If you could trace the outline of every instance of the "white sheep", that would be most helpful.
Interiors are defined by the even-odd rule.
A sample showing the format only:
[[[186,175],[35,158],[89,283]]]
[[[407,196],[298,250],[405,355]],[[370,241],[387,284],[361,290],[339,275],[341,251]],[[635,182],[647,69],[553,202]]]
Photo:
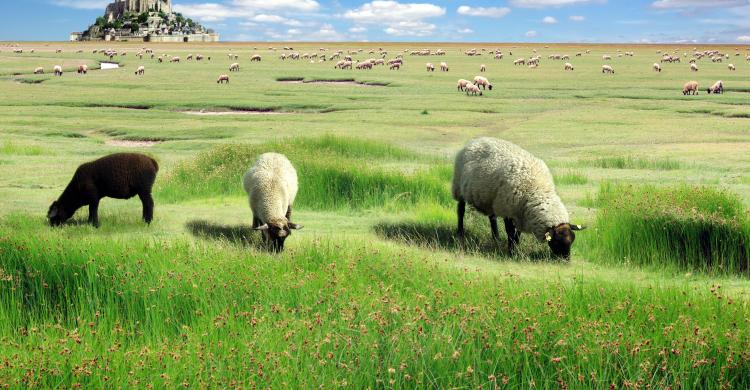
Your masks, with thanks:
[[[434,64],[430,63],[427,63],[426,66],[426,70],[429,72],[433,72],[435,71],[435,67]]]
[[[223,74],[219,76],[217,80],[217,83],[222,84],[227,83],[228,85],[229,81],[229,76],[225,74]]]
[[[477,96],[475,95],[483,96],[483,92],[480,90],[478,86],[470,83],[466,85],[465,90],[467,95],[471,94]]]
[[[492,90],[493,86],[488,79],[482,76],[475,76],[475,77],[472,83],[478,87],[482,86],[482,89],[487,89]]]
[[[452,196],[458,203],[458,237],[464,237],[464,216],[467,203],[481,213],[489,217],[493,239],[499,239],[497,224],[497,217],[503,218],[508,239],[508,248],[511,255],[519,241],[521,232],[531,233],[538,241],[547,242],[553,253],[558,256],[569,258],[571,247],[575,239],[574,231],[584,229],[579,225],[571,225],[568,212],[556,192],[553,178],[545,163],[517,145],[495,138],[483,137],[472,140],[458,154],[455,161],[452,185]]]
[[[55,65],[53,69],[54,75],[57,76],[61,76],[63,75],[63,71],[61,66],[59,65]]]
[[[572,71],[574,70],[574,66],[570,63],[565,63],[564,70],[568,70]]]
[[[486,66],[485,64],[481,64],[480,67],[480,72],[482,73],[486,72]]]
[[[252,228],[263,232],[264,239],[274,251],[279,252],[283,250],[286,238],[291,235],[291,230],[301,229],[303,227],[291,222],[292,207],[298,191],[298,181],[296,171],[289,160],[283,155],[275,153],[266,153],[259,156],[257,161],[245,174],[243,180],[244,189],[248,196],[249,203],[253,216]]]
[[[612,60],[612,57],[609,55],[603,55],[602,58],[603,62],[604,61]]]
[[[707,89],[707,93],[710,94],[712,93],[717,94],[723,94],[724,89],[723,82],[720,80]],[[696,87],[696,93],[697,91],[697,85]]]
[[[464,90],[471,82],[468,80],[463,79],[459,79],[457,85],[457,89],[461,91],[465,91]]]
[[[734,64],[728,64],[728,69],[731,71],[736,71],[736,68]]]
[[[690,65],[691,72],[692,71],[697,72],[699,69],[697,64],[694,63]]]
[[[440,70],[444,72],[448,72],[449,71],[449,67],[447,63],[445,62],[441,62],[440,65]]]
[[[239,63],[232,63],[229,68],[229,71],[232,72],[236,72],[240,71],[240,67]]]
[[[145,71],[145,67],[143,66],[139,66],[135,72],[135,75],[144,75]]]
[[[87,74],[88,70],[88,66],[84,64],[80,65],[79,64],[77,71],[78,74]]]
[[[661,72],[662,70],[662,69],[659,63],[654,63],[653,66],[652,65],[654,71]]]
[[[526,63],[525,59],[523,58],[518,58],[520,59],[516,59],[513,64],[516,65],[525,65]]]
[[[38,67],[34,70],[34,74],[44,74],[44,68],[42,67]]]
[[[261,62],[262,60],[262,59],[261,55],[256,54],[256,55],[251,56],[250,61],[253,62]]]
[[[602,73],[606,73],[613,74],[615,73],[614,69],[609,65],[603,65],[602,68]]]
[[[689,81],[684,85],[683,90],[683,95],[697,95],[698,93],[698,86],[699,86],[698,82],[694,81]]]

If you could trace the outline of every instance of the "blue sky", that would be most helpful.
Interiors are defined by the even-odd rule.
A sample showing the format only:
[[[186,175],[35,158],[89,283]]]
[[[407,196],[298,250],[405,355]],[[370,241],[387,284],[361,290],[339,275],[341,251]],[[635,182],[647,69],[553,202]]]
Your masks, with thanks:
[[[220,33],[223,41],[463,41],[486,42],[619,42],[652,43],[750,43],[750,0],[504,0],[500,1],[468,0],[463,1],[393,0],[367,1],[341,0],[172,0],[176,9]],[[82,30],[103,13],[108,0],[0,0],[0,40],[65,40],[69,32]]]

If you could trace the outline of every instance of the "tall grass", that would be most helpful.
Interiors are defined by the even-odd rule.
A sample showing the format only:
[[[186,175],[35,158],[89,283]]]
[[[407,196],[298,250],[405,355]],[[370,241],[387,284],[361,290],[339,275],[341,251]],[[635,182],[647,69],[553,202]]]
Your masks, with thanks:
[[[451,204],[451,200],[448,185],[451,175],[450,166],[441,161],[380,143],[328,136],[318,138],[299,138],[257,145],[226,145],[215,148],[177,166],[158,189],[157,194],[162,199],[173,202],[187,199],[220,196],[242,196],[244,192],[241,185],[243,175],[260,154],[271,151],[285,154],[292,162],[298,173],[300,188],[295,204],[301,207],[315,210],[384,208],[401,209],[419,203]],[[416,170],[410,173],[406,171],[387,167],[395,161],[414,165]]]
[[[598,258],[651,266],[697,270],[714,273],[731,273],[749,276],[748,263],[750,256],[750,218],[741,200],[736,196],[725,191],[702,187],[681,186],[677,187],[665,187],[607,184],[602,185],[598,200],[599,210],[596,223],[595,251],[599,254]]]
[[[14,143],[10,141],[4,141],[0,147],[0,154],[11,155],[17,155],[34,156],[41,155],[45,153],[45,149],[39,146],[33,145],[27,145]]]
[[[630,169],[653,170],[676,170],[682,168],[682,164],[678,161],[667,159],[646,159],[629,156],[614,156],[612,157],[604,157],[591,160],[581,160],[580,163],[585,166],[589,166],[607,169]]]

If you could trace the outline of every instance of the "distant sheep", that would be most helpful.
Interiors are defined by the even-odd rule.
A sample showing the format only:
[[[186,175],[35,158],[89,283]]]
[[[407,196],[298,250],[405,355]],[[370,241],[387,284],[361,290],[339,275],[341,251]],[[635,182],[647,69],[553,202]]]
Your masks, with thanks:
[[[265,153],[260,156],[257,161],[244,175],[243,184],[253,216],[252,229],[262,231],[265,241],[274,252],[281,252],[284,248],[284,242],[291,234],[292,230],[300,229],[303,227],[292,222],[292,207],[298,191],[298,180],[296,171],[289,160],[283,155],[275,153]]]
[[[482,87],[482,89],[487,89],[492,90],[493,86],[488,79],[482,76],[476,76],[473,81],[473,84],[477,86],[478,87]]]
[[[448,64],[445,62],[441,62],[440,65],[440,70],[444,72],[448,72],[449,70]]]
[[[696,72],[700,69],[699,68],[697,64],[694,63],[690,65],[690,67],[691,71]]]
[[[485,64],[481,64],[480,67],[480,72],[482,73],[486,72],[486,66]]]
[[[433,72],[435,71],[435,67],[434,64],[430,63],[427,63],[426,66],[426,70],[429,72]]]
[[[518,58],[520,59],[516,59],[513,64],[516,65],[525,65],[526,63],[525,59],[523,58]]]
[[[63,71],[61,66],[59,65],[55,65],[53,69],[54,75],[57,76],[61,76],[63,75]]]
[[[698,93],[698,86],[699,86],[698,82],[694,81],[689,81],[691,82],[686,83],[683,88],[683,95],[697,95]]]
[[[465,90],[467,95],[471,94],[477,96],[475,95],[483,96],[483,92],[480,90],[478,86],[470,83],[466,85]]]
[[[51,225],[56,226],[60,225],[72,217],[78,209],[84,206],[89,206],[89,224],[99,227],[98,210],[99,203],[102,198],[107,197],[118,199],[130,199],[138,194],[143,206],[143,219],[148,225],[152,221],[154,203],[151,195],[151,191],[159,168],[157,162],[150,157],[141,154],[127,153],[117,153],[80,165],[76,171],[72,179],[59,198],[49,208],[47,217]]]
[[[232,72],[238,72],[240,71],[240,67],[239,63],[232,63],[229,68],[229,71]]]
[[[143,66],[139,66],[135,72],[135,75],[144,75],[145,71],[145,67]]]
[[[609,65],[603,65],[602,68],[602,73],[606,73],[613,74],[615,73],[614,69]]]
[[[79,65],[77,71],[78,74],[87,74],[88,70],[88,66],[84,64],[83,65]]]
[[[218,83],[220,84],[229,83],[229,76],[225,74],[223,74],[218,77],[217,82]]]
[[[572,71],[574,70],[574,66],[570,63],[565,63],[564,70],[568,70]]]
[[[464,216],[467,203],[483,214],[489,217],[493,239],[499,240],[497,217],[503,218],[508,239],[508,251],[512,255],[522,232],[532,233],[538,241],[546,242],[555,255],[569,259],[571,247],[575,239],[574,231],[583,230],[582,226],[570,224],[568,212],[556,192],[553,178],[545,163],[517,145],[495,138],[483,137],[471,141],[458,154],[455,160],[452,188],[452,196],[457,202],[458,227],[457,233],[460,238],[464,236]]]
[[[652,67],[654,71],[661,72],[662,70],[662,69],[659,63],[654,63]]]
[[[736,68],[734,64],[728,64],[728,69],[731,71],[736,71]]]
[[[392,70],[400,70],[401,64],[402,63],[394,63],[392,64],[391,64],[389,69]]]
[[[603,62],[604,61],[612,60],[612,57],[609,55],[603,55],[602,58]]]
[[[457,89],[461,91],[464,91],[467,86],[472,83],[468,80],[462,79],[459,79],[457,85]]]
[[[179,56],[175,57],[174,57],[169,61],[172,63],[180,63],[181,60]]]
[[[723,82],[720,80],[707,89],[707,93],[710,94],[712,93],[717,94],[723,94],[724,89]],[[697,85],[696,88],[697,90]]]
[[[42,67],[38,67],[34,70],[34,74],[44,74],[44,68]]]
[[[253,55],[250,59],[251,62],[261,62],[262,59],[261,55],[255,54],[257,55]]]

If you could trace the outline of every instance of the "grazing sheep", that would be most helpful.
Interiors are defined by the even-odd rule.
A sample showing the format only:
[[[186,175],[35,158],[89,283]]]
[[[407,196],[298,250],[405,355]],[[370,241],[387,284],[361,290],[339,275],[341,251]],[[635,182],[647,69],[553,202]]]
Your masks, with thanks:
[[[263,232],[264,239],[274,252],[281,252],[284,248],[284,241],[291,235],[291,231],[303,228],[291,221],[293,204],[298,190],[298,181],[296,171],[289,160],[283,155],[275,153],[267,153],[260,155],[257,161],[244,175],[243,184],[248,197],[253,216],[252,228]]]
[[[467,203],[483,214],[489,217],[493,239],[499,240],[497,217],[503,218],[508,239],[508,251],[512,255],[522,232],[532,233],[537,240],[547,243],[554,254],[569,259],[571,247],[575,239],[574,231],[584,229],[579,225],[570,225],[568,212],[556,192],[553,178],[545,163],[517,145],[496,138],[484,137],[472,140],[458,154],[455,161],[452,185],[452,196],[458,203],[457,211],[458,221],[457,235],[462,238],[464,234],[464,216]]]
[[[448,72],[449,70],[448,64],[445,62],[441,62],[440,65],[440,70],[444,72]]]
[[[613,74],[615,73],[614,69],[609,65],[603,65],[602,68],[602,73],[606,73]]]
[[[219,76],[217,80],[217,83],[223,84],[224,83],[229,83],[229,76],[225,74],[223,74]]]
[[[427,63],[426,66],[426,70],[429,72],[433,72],[435,71],[435,67],[434,64],[430,63]]]
[[[707,93],[709,94],[713,93],[716,94],[723,94],[724,89],[723,82],[720,80],[707,89]],[[696,87],[696,92],[697,90],[697,85]]]
[[[697,95],[698,93],[698,82],[694,81],[689,81],[691,82],[686,83],[683,88],[683,95]]]
[[[83,164],[78,167],[72,179],[59,198],[50,206],[47,217],[52,226],[60,225],[72,217],[78,209],[84,206],[89,206],[89,215],[88,222],[99,228],[98,211],[99,202],[102,198],[107,197],[118,199],[129,199],[138,194],[143,206],[143,219],[148,225],[152,221],[154,203],[151,195],[151,191],[159,168],[157,162],[152,158],[141,154],[127,153],[118,153],[103,157],[97,160]]]
[[[34,70],[34,74],[44,74],[44,70],[43,67],[38,67]]]
[[[662,69],[659,63],[654,63],[653,66],[652,65],[654,71],[661,72],[662,70]]]
[[[139,66],[135,72],[135,75],[144,75],[145,71],[145,67],[143,66]]]
[[[180,63],[181,60],[179,56],[175,57],[174,57],[169,61],[172,63]]]
[[[609,55],[603,55],[602,58],[603,62],[604,61],[612,60],[612,57]]]
[[[483,96],[483,92],[480,90],[478,86],[470,83],[466,85],[465,90],[467,95],[471,94],[477,96],[475,95]]]
[[[240,69],[240,65],[237,63],[232,63],[229,68],[229,71],[232,72],[238,72]]]
[[[518,58],[520,59],[516,59],[513,64],[516,65],[525,65],[526,63],[525,59],[523,58]]]
[[[61,76],[63,75],[63,71],[61,66],[59,65],[55,65],[53,69],[54,75],[57,76]]]
[[[492,90],[494,86],[490,83],[488,79],[482,76],[475,76],[474,81],[473,79],[473,84],[477,86],[477,87],[481,86],[483,90],[484,89],[487,89]]]
[[[78,68],[77,73],[80,74],[87,74],[88,68],[88,66],[84,64],[85,65],[79,65]]]
[[[253,55],[250,59],[251,62],[261,62],[262,58],[260,55],[256,54],[257,55]]]
[[[467,80],[463,79],[459,79],[457,85],[457,89],[461,91],[465,91],[464,90],[471,82]]]
[[[736,71],[736,68],[734,64],[728,64],[728,69],[731,71]]]
[[[697,72],[699,69],[697,64],[693,63],[690,67],[691,71]]]
[[[485,64],[481,64],[480,67],[480,72],[482,73],[486,72],[486,66]]]
[[[389,69],[392,70],[400,70],[401,64],[402,63],[394,63],[392,64],[391,64]]]
[[[573,71],[574,69],[573,65],[570,63],[565,63],[565,65],[564,70],[568,70]]]
[[[158,63],[163,63],[163,58],[159,57],[158,59]]]

